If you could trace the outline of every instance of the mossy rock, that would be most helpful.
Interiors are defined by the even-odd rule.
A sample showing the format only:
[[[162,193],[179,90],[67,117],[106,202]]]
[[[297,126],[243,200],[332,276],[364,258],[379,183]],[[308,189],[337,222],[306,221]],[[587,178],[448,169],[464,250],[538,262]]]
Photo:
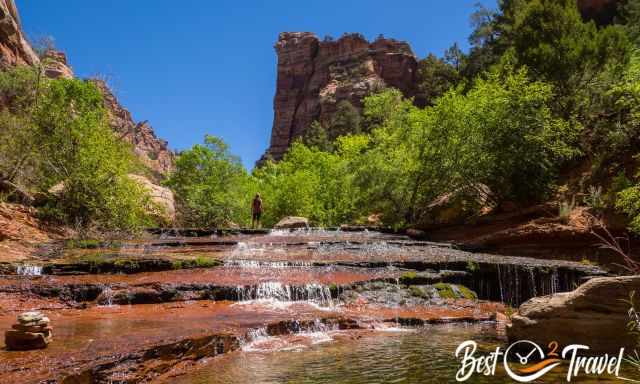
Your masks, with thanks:
[[[421,298],[425,299],[430,297],[421,287],[417,286],[410,286],[409,289],[409,291],[412,296]]]
[[[458,299],[462,298],[472,300],[477,300],[477,294],[473,291],[466,287],[462,285],[451,284],[445,283],[438,283],[433,285],[433,286],[437,291],[439,297],[443,299]]]

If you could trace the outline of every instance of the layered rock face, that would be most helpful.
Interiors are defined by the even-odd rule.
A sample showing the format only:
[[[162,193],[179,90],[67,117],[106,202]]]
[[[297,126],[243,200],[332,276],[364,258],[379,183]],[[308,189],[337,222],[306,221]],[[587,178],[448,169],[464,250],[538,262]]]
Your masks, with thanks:
[[[631,276],[627,277],[605,277],[591,279],[574,291],[547,296],[533,298],[521,305],[518,313],[512,317],[512,324],[506,329],[510,343],[519,340],[529,340],[546,347],[551,341],[557,341],[560,347],[572,344],[581,344],[589,346],[591,353],[617,353],[622,346],[629,352],[636,347],[636,340],[628,334],[626,325],[629,320],[629,305],[623,301],[628,300],[630,293],[640,291],[640,276]]]
[[[53,79],[63,78],[67,79],[71,79],[75,76],[71,68],[68,64],[66,54],[63,52],[51,50],[46,53],[44,59],[44,71],[46,76]]]
[[[294,138],[302,136],[313,121],[329,122],[339,101],[348,100],[359,109],[362,105],[362,99],[373,91],[385,87],[395,87],[408,96],[412,96],[417,64],[416,57],[407,43],[391,39],[379,38],[371,43],[359,34],[346,35],[335,41],[327,39],[321,42],[315,34],[307,32],[282,32],[275,46],[278,58],[276,95],[274,101],[274,119],[270,146],[262,159],[270,157],[278,161],[283,156]]]
[[[33,65],[39,62],[38,57],[26,39],[22,31],[17,9],[13,0],[0,0],[0,68],[5,68],[16,65]]]
[[[96,85],[103,95],[111,126],[120,138],[134,145],[134,151],[144,164],[153,171],[159,179],[163,177],[173,170],[175,158],[174,154],[168,149],[167,142],[157,137],[152,128],[147,121],[135,123],[129,111],[122,107],[114,95],[104,81],[100,80],[93,80]]]

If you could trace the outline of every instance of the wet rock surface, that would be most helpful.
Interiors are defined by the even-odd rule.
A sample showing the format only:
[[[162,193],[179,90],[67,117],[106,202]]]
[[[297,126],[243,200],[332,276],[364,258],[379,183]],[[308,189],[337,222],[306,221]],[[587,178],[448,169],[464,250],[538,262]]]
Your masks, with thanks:
[[[636,340],[627,333],[629,303],[625,302],[630,298],[630,293],[640,291],[640,276],[612,277],[594,278],[573,291],[547,296],[533,298],[521,305],[517,313],[512,318],[512,325],[506,329],[510,341],[524,339],[533,341],[540,345],[547,345],[552,341],[557,341],[561,347],[571,344],[581,344],[589,346],[591,354],[610,353],[617,354],[622,347],[632,351],[636,346]]]
[[[30,352],[0,351],[0,374],[18,382],[157,382],[194,369],[204,360],[235,350],[247,351],[284,348],[302,348],[332,339],[331,332],[383,332],[400,327],[421,327],[435,324],[500,323],[498,319],[505,319],[506,305],[518,303],[537,295],[571,289],[570,284],[581,284],[583,278],[604,272],[594,266],[577,263],[469,253],[449,244],[420,241],[393,233],[381,233],[367,227],[348,230],[284,229],[267,232],[249,231],[187,230],[157,231],[142,239],[103,242],[86,240],[66,242],[54,257],[40,260],[37,265],[22,262],[4,270],[12,274],[0,276],[0,328],[10,330],[17,314],[27,309],[43,309],[56,325],[56,341],[44,349]],[[46,369],[35,363],[46,359]]]

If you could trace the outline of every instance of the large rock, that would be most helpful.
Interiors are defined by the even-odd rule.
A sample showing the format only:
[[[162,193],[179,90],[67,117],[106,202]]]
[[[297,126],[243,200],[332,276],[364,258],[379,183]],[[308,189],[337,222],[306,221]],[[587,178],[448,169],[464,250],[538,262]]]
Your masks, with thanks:
[[[131,174],[127,176],[138,183],[145,188],[151,197],[152,201],[161,209],[151,211],[159,217],[168,222],[173,222],[176,216],[175,201],[173,192],[168,188],[152,183],[147,177]]]
[[[74,73],[70,66],[68,65],[67,58],[64,52],[52,50],[48,50],[45,54],[43,61],[44,68],[46,76],[50,78],[55,79],[61,78],[70,79],[74,78]]]
[[[136,182],[144,188],[150,196],[153,203],[157,204],[157,207],[149,207],[148,212],[156,216],[169,223],[174,221],[176,216],[175,200],[173,192],[168,188],[156,184],[146,177],[129,173],[128,178]],[[60,182],[48,189],[48,193],[58,198],[62,196],[65,190],[65,186],[64,182]]]
[[[21,28],[20,20],[16,6],[13,0],[0,0],[0,67],[5,68],[17,65],[34,65],[39,63],[39,59],[35,52],[27,41]]]
[[[589,346],[592,353],[618,353],[621,347],[630,350],[637,346],[637,340],[628,333],[626,326],[629,320],[629,305],[623,301],[628,300],[630,293],[634,291],[640,293],[640,276],[631,276],[627,277],[611,277],[593,278],[572,292],[561,293],[548,296],[533,298],[521,305],[517,314],[512,317],[512,323],[506,330],[510,342],[521,340],[530,340],[543,347],[556,340],[561,347],[571,344],[583,344]]]
[[[491,208],[491,198],[492,193],[489,187],[481,183],[477,183],[455,189],[451,192],[445,193],[433,200],[427,207],[427,214],[422,217],[422,225],[445,225],[461,223],[468,218],[475,215],[488,212]]]
[[[275,223],[274,228],[279,229],[292,229],[309,228],[309,221],[307,218],[301,217],[289,216],[282,219],[276,224]]]
[[[313,121],[329,122],[339,101],[347,100],[360,109],[362,105],[362,99],[373,91],[388,86],[395,87],[408,96],[412,95],[417,63],[415,56],[407,43],[391,39],[379,38],[372,42],[367,41],[361,34],[348,34],[335,41],[331,39],[320,41],[315,34],[307,32],[286,32],[280,34],[275,47],[278,58],[276,94],[274,101],[274,119],[270,145],[262,160],[266,158],[280,160],[294,139],[303,135]]]
[[[173,152],[169,150],[167,142],[158,138],[150,124],[146,121],[135,123],[129,111],[120,105],[117,99],[104,81],[100,80],[92,80],[103,95],[105,107],[107,111],[111,128],[115,131],[116,135],[121,139],[132,144],[135,152],[139,159],[150,169],[155,173],[156,178],[161,179],[172,171],[175,166],[175,156]]]

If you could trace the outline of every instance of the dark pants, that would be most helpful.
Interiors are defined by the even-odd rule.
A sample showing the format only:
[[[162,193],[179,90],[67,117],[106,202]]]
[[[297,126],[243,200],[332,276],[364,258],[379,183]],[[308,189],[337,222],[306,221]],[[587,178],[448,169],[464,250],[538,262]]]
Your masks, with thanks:
[[[260,221],[261,215],[262,212],[253,212],[252,215],[252,226],[259,225],[260,225]]]

